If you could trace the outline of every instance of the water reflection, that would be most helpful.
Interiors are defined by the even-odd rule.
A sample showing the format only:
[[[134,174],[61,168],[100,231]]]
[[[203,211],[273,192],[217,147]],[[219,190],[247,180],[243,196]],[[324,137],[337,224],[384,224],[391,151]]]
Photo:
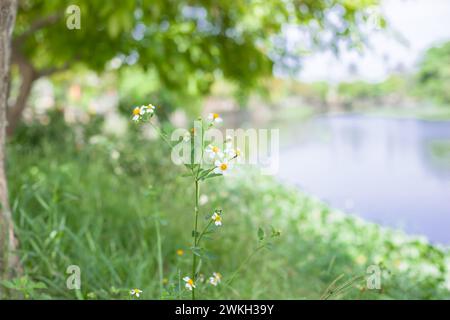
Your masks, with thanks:
[[[335,207],[343,209],[378,223],[401,228],[410,233],[426,235],[432,242],[450,243],[450,163],[444,163],[436,160],[431,151],[431,145],[435,140],[450,139],[450,122],[432,122],[413,120],[386,119],[357,116],[334,116],[317,118],[293,130],[292,134],[295,142],[281,152],[279,177],[288,182],[298,185],[307,192],[318,196]]]

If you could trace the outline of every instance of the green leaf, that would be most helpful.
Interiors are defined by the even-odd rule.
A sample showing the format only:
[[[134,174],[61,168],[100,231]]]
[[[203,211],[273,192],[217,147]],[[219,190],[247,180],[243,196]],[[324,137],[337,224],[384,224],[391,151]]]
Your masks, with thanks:
[[[192,231],[191,235],[192,233],[192,237],[199,236],[199,232],[197,230],[197,232],[193,230]]]
[[[271,227],[271,236],[272,238],[279,237],[281,235],[281,231],[276,229],[272,226]]]
[[[201,180],[205,180],[216,177],[221,176],[223,175],[221,174],[211,173],[213,174],[210,174],[202,178]]]
[[[260,241],[264,240],[265,236],[265,234],[264,230],[260,227],[259,226],[257,233],[258,238]]]
[[[189,173],[185,173],[180,176],[182,177],[192,177],[192,173],[190,171]]]
[[[215,258],[215,256],[203,248],[201,247],[192,247],[190,248],[195,255],[203,259],[211,259]]]
[[[190,248],[192,252],[196,255],[200,257],[202,256],[202,248],[200,247],[192,247]]]

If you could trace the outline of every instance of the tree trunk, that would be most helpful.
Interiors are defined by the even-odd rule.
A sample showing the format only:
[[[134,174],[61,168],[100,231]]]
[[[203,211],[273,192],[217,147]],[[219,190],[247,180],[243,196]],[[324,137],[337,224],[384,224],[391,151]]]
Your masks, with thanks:
[[[38,74],[32,65],[23,57],[18,48],[13,47],[13,54],[12,58],[13,62],[17,64],[19,68],[21,83],[20,89],[13,106],[8,110],[7,117],[7,121],[8,125],[6,129],[8,136],[12,136],[21,118],[22,113],[26,106],[29,96],[31,92],[34,81],[38,78]]]
[[[17,0],[1,0],[0,3],[0,278],[12,277],[19,268],[19,262],[15,252],[17,244],[14,234],[13,222],[8,201],[8,195],[7,182],[5,168],[5,147],[7,118],[7,98],[10,73],[11,40],[17,9]]]

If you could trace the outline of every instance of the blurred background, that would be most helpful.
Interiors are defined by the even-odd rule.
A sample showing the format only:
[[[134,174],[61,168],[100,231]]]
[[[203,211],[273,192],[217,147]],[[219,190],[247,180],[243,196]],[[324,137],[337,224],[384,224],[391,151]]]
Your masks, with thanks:
[[[356,279],[372,264],[383,269],[383,290],[367,290],[364,281],[355,281],[335,298],[373,299],[450,298],[450,272],[450,132],[450,1],[438,0],[212,1],[122,1],[118,3],[97,1],[55,2],[22,0],[19,7],[14,35],[8,121],[7,167],[11,201],[25,277],[7,285],[27,297],[62,298],[119,298],[127,287],[143,288],[145,298],[183,298],[177,279],[189,265],[190,230],[186,230],[191,204],[186,196],[188,182],[178,176],[182,168],[173,168],[169,152],[149,126],[137,127],[130,120],[133,106],[151,103],[157,106],[157,121],[163,128],[189,127],[195,117],[217,111],[224,119],[224,128],[268,128],[281,129],[280,169],[275,177],[262,177],[250,168],[221,184],[217,183],[205,188],[202,207],[205,215],[218,205],[226,211],[224,230],[211,247],[214,257],[205,263],[205,272],[221,265],[226,278],[256,245],[256,229],[272,225],[282,230],[282,237],[272,250],[254,258],[240,278],[229,287],[200,289],[204,298],[284,298],[291,299],[320,298],[334,279]],[[75,263],[85,270],[82,291],[65,290],[65,267]],[[242,251],[234,252],[237,243]]]

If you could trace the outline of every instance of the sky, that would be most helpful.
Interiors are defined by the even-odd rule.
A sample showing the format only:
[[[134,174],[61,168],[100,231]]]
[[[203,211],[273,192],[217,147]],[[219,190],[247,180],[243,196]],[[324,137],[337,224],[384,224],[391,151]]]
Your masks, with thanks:
[[[330,52],[319,52],[310,54],[304,58],[302,69],[299,74],[298,78],[303,81],[309,82],[322,80],[332,82],[348,81],[360,79],[370,81],[381,81],[391,74],[399,70],[407,71],[414,71],[424,52],[427,48],[450,40],[450,0],[383,0],[381,6],[381,11],[388,23],[388,30],[375,31],[368,37],[372,47],[365,49],[363,53],[359,53],[354,50],[344,50],[338,58]]]

